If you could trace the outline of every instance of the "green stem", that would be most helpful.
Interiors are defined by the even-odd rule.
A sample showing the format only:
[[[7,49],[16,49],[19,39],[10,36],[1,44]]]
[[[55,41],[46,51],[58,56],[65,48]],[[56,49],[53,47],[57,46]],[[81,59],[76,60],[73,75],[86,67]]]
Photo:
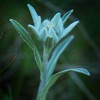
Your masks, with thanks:
[[[43,80],[41,80],[40,83],[38,91],[37,98],[36,100],[45,100],[45,96],[44,98],[41,98],[42,93],[43,95],[43,89],[45,88],[43,88],[45,85]]]
[[[44,79],[40,80],[40,83],[37,95],[37,99],[35,100],[45,100],[46,96],[44,94],[43,96],[44,89],[46,82],[46,65],[48,61],[48,52],[46,46],[45,48],[45,43],[43,46],[43,64],[42,62],[43,66],[43,78]],[[42,99],[41,97],[42,95]]]

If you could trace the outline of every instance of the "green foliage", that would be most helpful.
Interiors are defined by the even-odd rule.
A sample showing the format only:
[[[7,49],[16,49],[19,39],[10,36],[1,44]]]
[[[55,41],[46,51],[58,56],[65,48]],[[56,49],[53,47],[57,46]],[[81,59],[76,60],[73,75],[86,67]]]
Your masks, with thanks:
[[[72,35],[68,37],[66,37],[62,39],[58,42],[53,50],[50,58],[47,65],[47,74],[48,72],[47,77],[48,75],[47,80],[48,80],[54,71],[55,67],[56,64],[59,57],[65,49],[73,39],[75,37]]]
[[[51,86],[55,83],[57,79],[65,73],[69,71],[73,71],[81,73],[86,75],[90,75],[90,74],[86,69],[80,68],[67,69],[59,72],[55,74],[53,74],[54,70],[55,70],[56,64],[60,56],[73,39],[74,37],[73,35],[69,36],[67,36],[70,31],[77,25],[79,21],[76,21],[71,24],[66,28],[64,28],[64,23],[65,23],[72,12],[74,10],[67,12],[62,18],[60,13],[57,13],[51,20],[47,20],[47,19],[42,22],[41,21],[41,17],[37,15],[36,11],[35,10],[32,6],[28,4],[28,7],[33,19],[34,25],[28,25],[33,31],[36,36],[43,46],[43,53],[41,56],[34,42],[25,28],[20,24],[16,21],[12,19],[10,19],[11,22],[20,35],[23,39],[29,46],[33,51],[34,53],[35,59],[39,68],[41,74],[40,79],[40,84],[37,96],[37,100],[45,100],[47,92],[48,92]],[[52,46],[49,46],[50,45]],[[44,60],[41,60],[42,59]]]
[[[30,37],[28,32],[27,31],[21,24],[16,21],[12,19],[10,19],[11,22],[20,35],[22,38],[29,46],[33,51],[35,56],[35,59],[39,68],[41,73],[42,73],[42,63],[40,55],[36,46],[34,42],[31,37]]]
[[[67,69],[59,72],[51,76],[49,80],[47,82],[45,86],[41,96],[40,95],[41,100],[45,100],[43,99],[45,98],[48,91],[53,84],[54,86],[54,84],[60,76],[61,76],[67,72],[72,71],[80,73],[82,73],[89,76],[90,74],[86,69],[80,68],[74,68],[72,69]]]
[[[62,16],[63,23],[65,23],[68,19],[73,11],[74,10],[71,10],[67,12]]]

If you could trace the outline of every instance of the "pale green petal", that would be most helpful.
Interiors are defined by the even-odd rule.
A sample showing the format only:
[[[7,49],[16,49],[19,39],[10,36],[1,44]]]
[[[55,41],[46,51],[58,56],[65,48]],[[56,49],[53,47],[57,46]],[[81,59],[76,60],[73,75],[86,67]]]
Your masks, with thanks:
[[[58,41],[58,37],[54,29],[52,28],[50,28],[49,31],[49,35],[53,37],[53,40],[56,44]]]
[[[46,27],[45,27],[41,29],[40,33],[40,37],[41,41],[45,42],[47,37],[48,37],[48,32]]]
[[[41,16],[38,16],[37,27],[36,25],[37,30],[39,30],[41,25]]]
[[[31,29],[38,39],[40,39],[40,36],[38,31],[37,28],[36,28],[32,25],[29,24],[28,27],[31,28]]]
[[[54,23],[52,24],[57,25],[59,18],[60,20],[61,14],[62,13],[58,13],[52,18],[51,23]]]
[[[32,19],[36,28],[39,29],[41,22],[41,17],[39,16],[38,15],[33,7],[29,4],[27,4],[28,7],[32,17]]]
[[[63,28],[64,30],[63,26],[63,22],[61,18],[60,18],[57,25],[58,25],[59,30],[59,34],[58,35],[63,32]]]
[[[63,24],[65,24],[65,23],[70,16],[72,14],[73,10],[71,10],[67,12],[62,16]]]
[[[60,34],[60,39],[67,35],[69,34],[67,33],[71,33],[70,32],[79,22],[80,21],[76,21],[72,23],[66,28],[65,29],[61,35]]]

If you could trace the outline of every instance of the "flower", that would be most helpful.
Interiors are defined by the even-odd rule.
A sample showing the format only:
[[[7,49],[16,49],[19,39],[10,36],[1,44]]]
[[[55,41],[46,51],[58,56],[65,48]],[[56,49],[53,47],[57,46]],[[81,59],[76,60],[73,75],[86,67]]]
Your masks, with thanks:
[[[73,39],[74,36],[73,35],[66,37],[67,34],[77,25],[79,21],[76,21],[72,23],[67,27],[65,29],[64,25],[67,20],[73,11],[74,10],[70,10],[70,11],[66,13],[61,17],[61,13],[58,13],[50,20],[47,19],[41,22],[41,17],[37,14],[35,10],[32,6],[28,4],[28,7],[32,16],[32,17],[34,24],[35,25],[28,25],[33,31],[38,39],[44,43],[43,46],[43,52],[41,56],[39,51],[34,41],[30,36],[28,32],[20,23],[13,19],[10,19],[10,21],[18,32],[22,38],[28,45],[32,50],[33,50],[36,62],[38,67],[40,71],[40,80],[41,80],[37,96],[37,100],[45,100],[47,93],[51,87],[56,82],[58,78],[64,74],[69,71],[74,71],[76,72],[85,74],[89,76],[90,74],[87,69],[81,68],[71,68],[60,71],[54,74],[53,74],[56,67],[57,62],[60,56]]]
[[[53,18],[50,20],[47,19],[42,22],[41,21],[41,17],[37,14],[35,10],[32,6],[28,4],[29,5],[27,5],[31,14],[34,24],[35,25],[30,25],[29,23],[28,27],[30,27],[35,34],[38,39],[43,42],[46,42],[46,40],[49,36],[50,39],[51,37],[54,44],[55,44],[61,39],[67,35],[79,22],[80,21],[76,21],[69,25],[68,27],[64,28],[64,25],[67,20],[73,11],[74,10],[71,10],[67,12],[61,17],[61,13],[59,13],[55,14]]]

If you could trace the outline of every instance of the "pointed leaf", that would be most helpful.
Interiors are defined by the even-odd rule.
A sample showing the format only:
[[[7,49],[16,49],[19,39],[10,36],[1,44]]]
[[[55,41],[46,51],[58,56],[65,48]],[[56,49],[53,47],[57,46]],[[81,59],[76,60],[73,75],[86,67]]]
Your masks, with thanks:
[[[27,31],[21,24],[16,21],[12,19],[10,19],[11,22],[15,28],[18,32],[19,34],[22,38],[29,46],[33,51],[35,55],[35,59],[40,70],[41,72],[42,70],[42,64],[41,57],[36,46],[34,42],[30,36]]]
[[[68,35],[68,34],[79,22],[80,21],[76,21],[72,23],[64,30],[64,32],[60,35],[60,39],[67,35]]]
[[[64,28],[63,27],[63,23],[61,17],[58,22],[58,26],[60,31],[59,33],[63,33],[62,32]]]
[[[70,16],[72,14],[73,10],[71,10],[67,12],[62,16],[63,23],[65,23]]]
[[[37,33],[39,33],[37,29],[32,25],[29,24],[28,27],[31,28],[31,29],[38,39],[40,38],[39,34]]]
[[[48,37],[48,35],[47,28],[45,27],[43,27],[40,32],[40,37],[41,41],[45,42],[47,37]]]
[[[61,13],[58,13],[52,18],[51,23],[53,23],[55,26],[60,18],[61,14]]]
[[[48,22],[50,25],[50,21],[46,19],[44,20],[43,21],[41,27],[42,28],[46,26],[47,27]]]
[[[83,68],[69,68],[71,69],[67,69],[59,72],[51,76],[51,77],[48,81],[45,87],[43,92],[40,97],[40,98],[44,98],[46,95],[48,91],[54,84],[60,76],[61,76],[67,72],[72,71],[84,74],[90,76],[90,73],[88,72],[89,71]]]
[[[60,36],[60,33],[61,35],[64,29],[63,24],[63,23],[61,18],[60,17],[57,23],[58,24],[54,26],[54,30],[55,30],[57,35]]]
[[[64,39],[60,40],[52,51],[52,52],[51,56],[47,65],[47,80],[48,80],[54,71],[56,63],[57,63],[59,57],[65,49],[73,39],[74,37],[72,34],[71,36],[63,38]]]
[[[37,24],[37,18],[38,16],[34,8],[29,4],[27,4],[28,7],[32,17],[34,24]]]
[[[37,29],[39,29],[41,22],[41,17],[39,16],[38,15],[33,7],[29,4],[27,4],[28,7],[31,14],[32,18],[33,21],[35,26],[36,26]]]
[[[37,23],[37,27],[36,25],[37,30],[39,30],[41,25],[41,16],[38,16],[37,20],[38,18]]]
[[[50,28],[49,30],[49,34],[52,38],[53,37],[54,44],[55,43],[59,42],[58,41],[58,37],[54,29],[52,28]]]

